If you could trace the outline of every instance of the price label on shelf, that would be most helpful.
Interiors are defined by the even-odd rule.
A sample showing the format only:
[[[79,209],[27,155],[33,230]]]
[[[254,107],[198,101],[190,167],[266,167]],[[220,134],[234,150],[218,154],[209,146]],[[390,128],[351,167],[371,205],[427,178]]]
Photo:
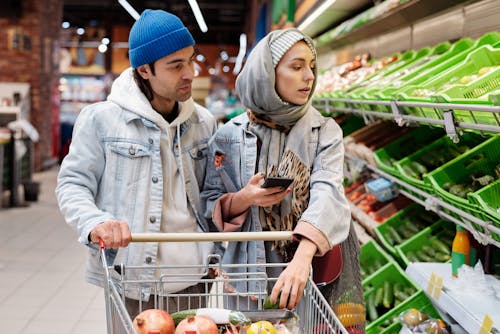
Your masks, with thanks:
[[[440,300],[439,299],[443,286],[443,277],[439,275],[438,275],[433,272],[430,276],[427,286],[426,293],[430,296],[436,300]]]
[[[479,334],[490,334],[493,327],[493,321],[491,317],[487,314],[486,313],[481,326]]]

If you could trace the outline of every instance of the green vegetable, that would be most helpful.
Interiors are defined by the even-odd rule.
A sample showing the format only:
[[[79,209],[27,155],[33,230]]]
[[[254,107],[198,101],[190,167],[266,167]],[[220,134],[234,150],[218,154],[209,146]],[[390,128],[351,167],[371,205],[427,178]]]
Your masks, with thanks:
[[[433,262],[433,258],[428,255],[423,251],[422,250],[418,250],[415,254],[418,259],[423,262]]]
[[[192,309],[184,310],[173,313],[170,314],[176,326],[184,319],[190,316],[201,315],[211,319],[217,324],[231,324],[237,326],[247,325],[251,323],[251,320],[240,311],[236,311],[224,309],[216,308],[201,308],[197,309]]]
[[[263,307],[265,309],[279,309],[279,295],[276,302],[274,303],[271,301],[270,296],[267,296],[264,302]]]
[[[446,254],[450,254],[451,252],[450,248],[443,242],[437,239],[431,239],[430,242],[431,246],[438,252],[441,252]]]
[[[387,230],[388,232],[391,236],[395,243],[399,244],[403,242],[403,240],[399,234],[397,232],[392,226],[388,226]]]
[[[428,255],[432,257],[436,254],[436,253],[435,249],[428,245],[423,244],[421,248],[422,250],[423,251]]]
[[[423,165],[419,163],[416,161],[412,161],[411,164],[414,170],[418,172],[421,175],[426,174],[428,172],[427,168]]]
[[[414,252],[410,251],[406,254],[406,256],[410,262],[419,262],[419,260]]]
[[[483,187],[495,181],[495,178],[492,176],[488,175],[484,175],[484,176],[476,178],[474,177],[472,177],[473,181],[473,184]]]
[[[380,305],[382,305],[384,293],[384,287],[382,286],[378,288],[377,289],[375,292],[375,297],[374,302],[376,307]]]
[[[384,284],[384,290],[383,303],[384,307],[388,309],[391,308],[392,305],[394,300],[393,289],[392,283],[388,281],[385,281]]]
[[[375,295],[376,294],[372,293],[368,295],[367,300],[367,304],[368,316],[371,321],[372,321],[376,320],[379,317],[376,309],[375,300]]]
[[[436,252],[435,256],[434,254],[434,259],[438,262],[448,262],[451,258],[452,257],[448,254],[443,253],[439,252]]]

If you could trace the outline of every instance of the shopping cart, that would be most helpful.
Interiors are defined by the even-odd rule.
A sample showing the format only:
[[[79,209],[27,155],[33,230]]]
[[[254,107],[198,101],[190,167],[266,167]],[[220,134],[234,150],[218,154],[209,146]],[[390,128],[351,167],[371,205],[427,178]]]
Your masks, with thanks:
[[[311,274],[299,305],[291,312],[276,312],[280,310],[264,310],[263,302],[268,294],[267,286],[274,280],[255,268],[264,266],[260,264],[240,264],[222,265],[218,255],[210,255],[217,263],[202,266],[198,265],[189,266],[189,268],[203,267],[204,274],[208,274],[212,270],[226,274],[212,279],[206,278],[200,279],[198,273],[191,278],[184,273],[179,278],[174,274],[161,275],[158,279],[146,280],[130,279],[131,273],[147,270],[151,270],[152,266],[126,266],[122,264],[107,265],[104,247],[101,243],[101,258],[106,277],[105,292],[107,328],[108,334],[136,334],[133,324],[133,320],[127,311],[125,304],[125,296],[139,295],[147,290],[154,303],[154,308],[164,309],[169,313],[180,311],[179,309],[168,309],[168,303],[164,303],[165,298],[183,298],[189,309],[193,305],[203,304],[210,308],[225,308],[228,299],[237,297],[238,303],[235,311],[246,310],[250,304],[257,305],[257,312],[242,312],[252,320],[257,321],[256,314],[264,318],[268,315],[273,321],[278,317],[290,317],[290,313],[297,319],[301,334],[348,334],[322,294],[312,280]],[[265,241],[280,240],[292,240],[292,232],[215,232],[213,233],[174,233],[132,234],[132,242],[219,242],[261,240]],[[205,287],[205,293],[168,293],[166,287],[170,284],[182,282],[191,281],[195,284],[202,283]],[[254,281],[257,287],[256,291],[249,291],[243,294],[227,288],[239,282],[249,282]],[[244,274],[233,274],[231,268],[247,269]],[[172,266],[153,266],[156,270],[180,268]],[[265,264],[264,267],[283,267],[287,264]],[[139,312],[144,307],[139,300]]]

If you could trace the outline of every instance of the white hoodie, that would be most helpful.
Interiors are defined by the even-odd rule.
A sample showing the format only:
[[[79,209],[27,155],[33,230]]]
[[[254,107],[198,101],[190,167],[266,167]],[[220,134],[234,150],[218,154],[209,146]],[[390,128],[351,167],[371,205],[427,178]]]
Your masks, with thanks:
[[[136,113],[154,122],[161,130],[160,149],[162,162],[163,182],[163,202],[160,232],[202,232],[198,225],[195,217],[187,199],[181,157],[184,152],[180,151],[178,159],[174,156],[173,143],[177,133],[178,147],[182,149],[180,131],[180,125],[188,119],[195,110],[195,105],[192,98],[184,102],[179,102],[179,113],[175,120],[170,124],[157,112],[153,109],[150,103],[135,83],[132,69],[127,69],[115,81],[108,99],[126,109]],[[206,264],[207,256],[212,249],[212,243],[182,243],[164,242],[159,244],[156,265],[192,266]],[[199,279],[204,268],[196,268],[172,269],[168,270],[164,269],[155,271],[157,279],[162,274],[175,274],[175,277],[167,278],[170,282],[163,288],[167,288],[167,292],[175,292],[197,283],[186,278],[187,274],[194,274],[193,280]]]

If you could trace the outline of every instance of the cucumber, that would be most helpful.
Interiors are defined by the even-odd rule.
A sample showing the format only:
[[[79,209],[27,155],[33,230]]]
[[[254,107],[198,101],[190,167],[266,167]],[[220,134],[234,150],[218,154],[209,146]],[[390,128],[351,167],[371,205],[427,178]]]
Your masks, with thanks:
[[[393,239],[395,243],[399,244],[402,243],[403,239],[401,237],[392,226],[388,226],[387,230]]]
[[[418,259],[423,262],[433,262],[433,259],[422,250],[417,250],[415,254]]]
[[[410,262],[419,262],[419,260],[414,252],[410,251],[406,254],[406,256]]]
[[[406,228],[404,224],[396,228],[396,230],[405,240],[408,239],[414,235],[414,233],[410,230]]]
[[[384,293],[384,287],[382,286],[378,288],[377,289],[375,292],[375,297],[374,302],[376,307],[382,305]]]
[[[374,321],[379,317],[376,309],[375,302],[375,295],[376,294],[372,293],[368,295],[367,300],[367,304],[368,314],[370,321]]]
[[[448,254],[447,254],[440,252],[436,252],[435,256],[434,254],[434,259],[438,262],[448,262],[451,258],[452,257]]]
[[[436,254],[436,250],[430,246],[425,244],[423,246],[422,244],[421,250],[425,252],[428,255],[432,257]]]
[[[383,305],[384,307],[388,309],[391,308],[392,305],[394,300],[393,290],[393,286],[391,282],[387,281],[385,281],[384,284]]]
[[[231,324],[237,326],[247,325],[251,323],[251,320],[240,311],[236,311],[224,309],[216,308],[201,308],[197,309],[192,309],[184,310],[173,313],[170,314],[176,326],[184,319],[190,316],[200,315],[211,319],[217,324]]]
[[[409,221],[407,221],[404,225],[406,229],[414,233],[414,234],[419,232],[420,230],[415,224]]]
[[[451,252],[450,248],[443,242],[437,239],[431,239],[430,242],[431,246],[438,252],[444,253],[446,254],[450,254]]]

